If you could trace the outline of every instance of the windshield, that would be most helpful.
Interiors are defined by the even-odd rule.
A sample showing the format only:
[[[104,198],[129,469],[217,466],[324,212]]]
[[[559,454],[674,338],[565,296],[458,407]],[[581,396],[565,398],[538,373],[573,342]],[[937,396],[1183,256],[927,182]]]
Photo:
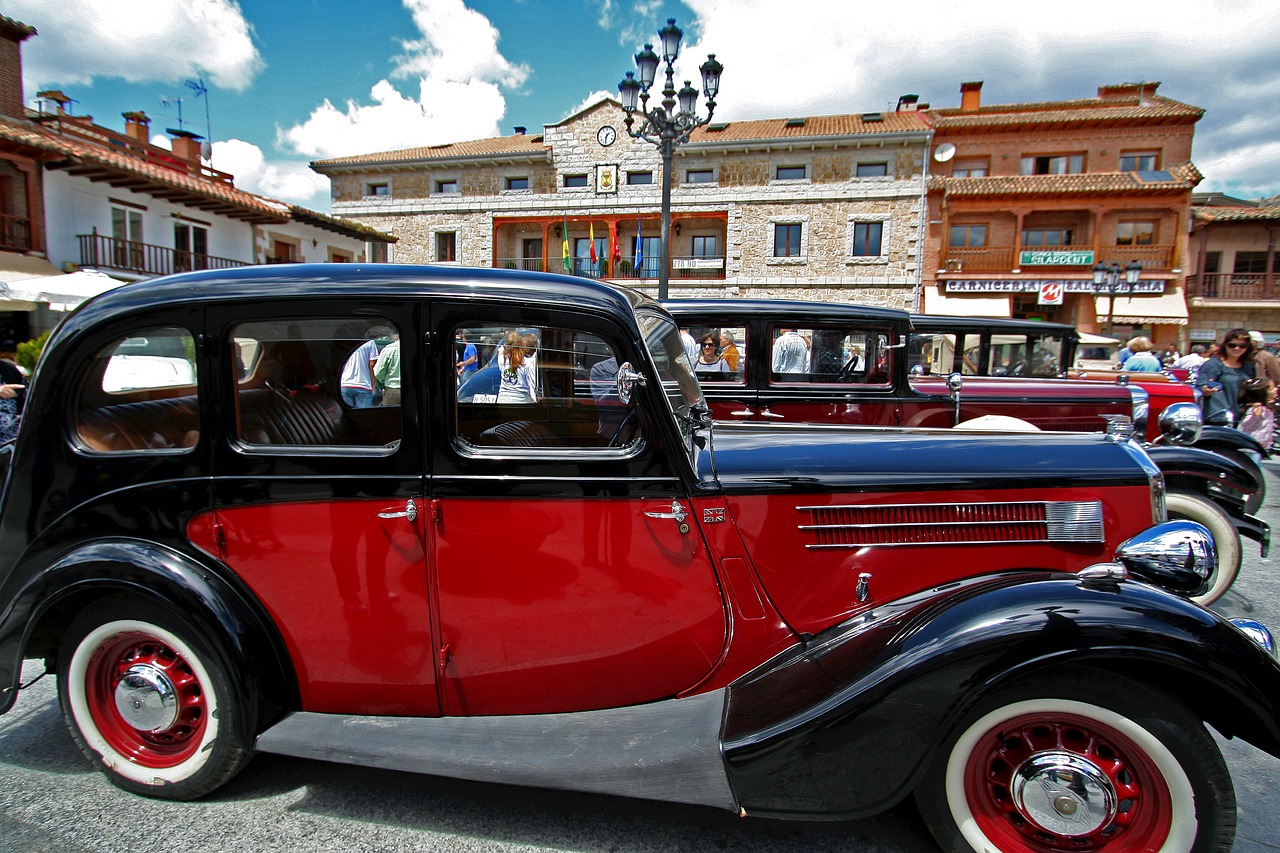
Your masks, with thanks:
[[[705,410],[706,404],[676,323],[667,315],[650,311],[640,311],[637,317],[645,345],[658,371],[658,377],[647,377],[651,381],[655,378],[661,381],[664,394],[681,430],[686,448],[692,451],[694,429],[700,417],[693,411],[694,407]]]

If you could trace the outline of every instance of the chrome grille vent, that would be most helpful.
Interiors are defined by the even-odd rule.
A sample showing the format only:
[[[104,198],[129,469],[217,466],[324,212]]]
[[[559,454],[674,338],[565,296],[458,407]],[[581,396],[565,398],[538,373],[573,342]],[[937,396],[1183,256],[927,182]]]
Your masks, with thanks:
[[[800,506],[799,511],[808,514],[810,523],[799,525],[813,537],[806,549],[882,546],[1057,542],[1104,542],[1101,501],[1027,501],[1003,503],[892,504],[875,505]]]

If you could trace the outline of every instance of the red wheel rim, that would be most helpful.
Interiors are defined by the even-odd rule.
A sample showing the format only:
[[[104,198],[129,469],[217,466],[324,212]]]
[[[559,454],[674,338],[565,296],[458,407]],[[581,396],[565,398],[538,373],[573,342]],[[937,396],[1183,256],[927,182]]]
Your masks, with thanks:
[[[109,746],[121,756],[135,764],[160,769],[177,766],[198,752],[207,723],[206,692],[187,660],[168,644],[146,633],[132,632],[110,638],[94,651],[85,674],[86,699],[94,724]],[[148,665],[161,671],[173,686],[178,704],[176,720],[160,732],[143,731],[135,728],[117,711],[115,696],[117,686],[127,670],[138,664]]]
[[[1157,850],[1168,837],[1172,824],[1172,797],[1166,781],[1147,752],[1125,734],[1094,719],[1065,713],[1035,713],[1016,716],[981,736],[968,757],[964,779],[966,800],[979,829],[1001,850],[1064,851],[1103,851],[1121,853]],[[1044,830],[1019,810],[1010,789],[1014,772],[1034,755],[1049,752],[1067,752],[1097,766],[1114,789],[1118,806],[1115,818],[1087,835],[1060,835]]]

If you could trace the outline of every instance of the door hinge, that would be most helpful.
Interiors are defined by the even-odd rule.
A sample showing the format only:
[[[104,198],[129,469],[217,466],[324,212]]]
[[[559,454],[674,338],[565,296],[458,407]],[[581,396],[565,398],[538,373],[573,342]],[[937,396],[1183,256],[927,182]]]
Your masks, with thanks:
[[[438,654],[439,664],[441,669],[445,668],[451,658],[452,654],[451,646],[449,644],[445,644],[440,647]]]
[[[221,558],[226,559],[227,538],[224,524],[217,520],[213,525],[213,538]]]
[[[432,520],[437,524],[441,523],[442,519],[442,509],[439,500],[430,500],[430,509]]]

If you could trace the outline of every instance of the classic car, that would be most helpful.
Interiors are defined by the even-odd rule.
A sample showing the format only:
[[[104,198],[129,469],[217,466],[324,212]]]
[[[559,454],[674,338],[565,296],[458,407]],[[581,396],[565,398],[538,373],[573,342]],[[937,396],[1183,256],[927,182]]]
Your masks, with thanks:
[[[1028,364],[1053,365],[1072,352],[1061,339],[1041,330],[1023,330],[1020,344],[1012,333],[990,340],[1001,322],[967,318],[978,331],[962,335],[942,350],[956,356],[949,375],[914,372],[927,350],[918,327],[936,319],[900,311],[846,304],[778,300],[706,299],[665,301],[665,306],[695,339],[710,334],[732,342],[739,355],[736,371],[717,364],[694,365],[714,415],[719,420],[948,427],[961,423],[1013,418],[1043,430],[1101,431],[1117,420],[1134,421],[1141,435],[1147,416],[1147,393],[1137,386],[1027,376]],[[1265,557],[1271,534],[1267,525],[1249,513],[1247,501],[1264,491],[1265,478],[1257,462],[1204,446],[1198,407],[1186,406],[1160,412],[1162,447],[1150,447],[1150,455],[1163,472],[1168,490],[1167,509],[1173,517],[1190,519],[1209,527],[1218,545],[1219,563],[1209,588],[1196,598],[1202,605],[1215,601],[1233,585],[1243,560],[1242,536],[1257,541]],[[787,330],[798,330],[810,351],[802,370],[775,370],[774,351]],[[1001,357],[1019,374],[1016,378],[983,376]]]
[[[489,269],[327,263],[204,271],[124,285],[87,302],[63,321],[43,351],[18,439],[0,449],[0,712],[18,701],[20,663],[40,659],[57,678],[61,710],[80,749],[117,786],[157,798],[194,799],[227,782],[259,751],[464,778],[627,795],[785,818],[853,817],[881,811],[912,795],[945,850],[1229,849],[1234,829],[1235,792],[1209,727],[1280,755],[1280,668],[1264,626],[1226,620],[1179,595],[1204,587],[1216,555],[1204,527],[1165,518],[1163,479],[1142,448],[1123,434],[1036,432],[1013,444],[997,433],[888,427],[713,423],[673,317],[641,293],[579,278]],[[136,338],[169,339],[191,358],[193,383],[120,390],[103,384],[111,359]],[[354,408],[339,393],[344,364],[371,339],[398,348],[400,394]],[[502,385],[492,399],[459,400],[453,344],[454,340],[501,341]]]

